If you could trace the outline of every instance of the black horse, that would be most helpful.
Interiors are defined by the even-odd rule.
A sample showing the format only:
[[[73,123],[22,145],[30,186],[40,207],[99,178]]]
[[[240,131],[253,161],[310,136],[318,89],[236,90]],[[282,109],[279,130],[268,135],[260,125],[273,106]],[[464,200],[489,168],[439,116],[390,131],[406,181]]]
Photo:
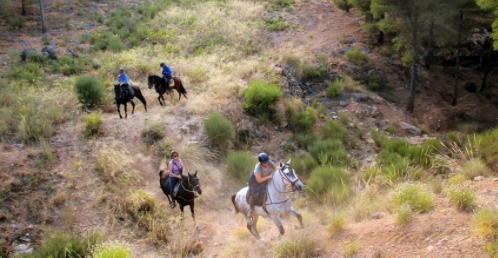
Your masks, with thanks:
[[[142,102],[145,108],[146,113],[147,112],[146,101],[141,92],[139,87],[130,85],[130,87],[132,90],[131,94],[128,90],[127,87],[122,87],[118,84],[119,85],[114,85],[115,97],[116,102],[119,115],[122,120],[122,116],[120,112],[120,105],[122,104],[124,105],[125,115],[125,120],[127,117],[127,103],[130,102],[132,106],[132,115],[134,112],[135,103],[134,103],[132,98],[136,97]]]
[[[166,83],[163,78],[160,77],[155,75],[151,75],[149,76],[148,77],[148,88],[151,89],[153,85],[155,89],[159,96],[158,98],[160,105],[163,105],[164,99],[163,95],[164,93],[169,94],[170,89],[169,85],[166,85]],[[182,95],[182,93],[185,98],[187,98],[187,93],[179,77],[173,77],[172,80],[174,81],[174,85],[173,89],[175,89],[179,94],[179,99],[180,99]]]
[[[197,177],[197,171],[193,174],[188,173],[188,176],[182,175],[182,178],[177,195],[175,198],[178,203],[180,207],[181,213],[183,215],[185,205],[186,206],[190,206],[192,217],[195,221],[194,206],[194,201],[196,197],[202,193],[201,187],[199,181]],[[163,192],[167,197],[170,204],[172,204],[172,201],[170,197],[171,194],[167,188],[167,181],[169,177],[168,175],[164,175],[165,170],[160,170],[159,174],[160,178],[160,186]]]

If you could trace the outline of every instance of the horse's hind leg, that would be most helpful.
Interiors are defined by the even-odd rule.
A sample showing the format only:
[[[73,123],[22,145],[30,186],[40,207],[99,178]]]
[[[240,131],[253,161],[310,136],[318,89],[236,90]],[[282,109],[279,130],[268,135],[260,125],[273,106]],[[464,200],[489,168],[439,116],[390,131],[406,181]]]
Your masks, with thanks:
[[[190,209],[192,217],[195,223],[195,218],[194,207],[194,203],[192,203],[188,206],[190,206]]]
[[[120,105],[118,102],[117,106],[118,112],[120,119],[122,119],[122,116],[120,112]]]
[[[125,119],[127,119],[127,105],[125,101],[124,107],[125,115]]]
[[[247,217],[246,215],[246,218],[247,228],[256,239],[258,242],[262,243],[262,240],[257,230],[257,227],[256,227],[259,216],[255,214],[254,214],[252,219]]]
[[[273,220],[275,224],[278,228],[280,233],[280,236],[284,235],[285,231],[281,222],[280,218],[276,217],[274,217]]]
[[[298,213],[291,207],[290,213],[297,218],[300,224],[300,227],[303,228],[304,228],[303,221],[302,223],[302,218],[301,214]]]
[[[163,95],[159,95],[158,98],[158,100],[161,106],[163,106],[163,103],[161,101],[161,96]]]
[[[132,106],[132,114],[134,114],[135,103],[131,100],[130,101],[130,102]]]

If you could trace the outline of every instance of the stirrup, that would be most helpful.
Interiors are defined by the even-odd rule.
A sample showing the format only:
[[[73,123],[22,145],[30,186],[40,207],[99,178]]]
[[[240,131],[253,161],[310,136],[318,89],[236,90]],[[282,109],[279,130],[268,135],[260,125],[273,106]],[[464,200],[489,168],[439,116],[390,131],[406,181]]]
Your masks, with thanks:
[[[170,205],[170,206],[173,210],[176,206],[174,202],[174,200]]]

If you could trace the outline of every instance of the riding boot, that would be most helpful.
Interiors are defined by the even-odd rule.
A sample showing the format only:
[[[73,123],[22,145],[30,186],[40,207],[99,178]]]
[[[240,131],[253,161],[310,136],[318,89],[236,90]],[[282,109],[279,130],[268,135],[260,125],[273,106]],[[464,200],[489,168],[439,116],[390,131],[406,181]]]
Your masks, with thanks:
[[[172,196],[172,201],[170,205],[170,206],[173,210],[176,206],[175,203],[175,197]]]

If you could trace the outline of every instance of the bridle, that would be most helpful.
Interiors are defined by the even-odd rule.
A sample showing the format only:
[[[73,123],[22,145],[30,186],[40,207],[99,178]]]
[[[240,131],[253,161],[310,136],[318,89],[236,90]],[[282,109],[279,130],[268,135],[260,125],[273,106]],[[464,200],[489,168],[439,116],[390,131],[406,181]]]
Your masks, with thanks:
[[[200,183],[194,186],[192,184],[190,181],[190,177],[188,175],[187,177],[187,182],[189,187],[193,189],[191,190],[187,189],[184,184],[182,179],[182,181],[181,184],[180,184],[184,191],[191,193],[195,196],[191,199],[186,199],[177,195],[175,198],[179,198],[184,200],[187,201],[192,201],[199,196],[197,195],[195,190],[198,186],[200,189]]]
[[[287,163],[283,168],[285,168],[284,169],[280,168],[278,170],[282,178],[284,185],[288,186],[290,185],[292,189],[291,191],[279,191],[275,186],[275,180],[272,180],[275,190],[280,193],[286,193],[293,192],[297,191],[294,189],[295,184],[300,181],[300,179],[294,172],[294,174],[296,178],[295,180],[291,180],[287,175],[287,174],[282,171],[286,168],[294,170],[292,168],[291,169]],[[286,182],[288,183],[285,183]]]

